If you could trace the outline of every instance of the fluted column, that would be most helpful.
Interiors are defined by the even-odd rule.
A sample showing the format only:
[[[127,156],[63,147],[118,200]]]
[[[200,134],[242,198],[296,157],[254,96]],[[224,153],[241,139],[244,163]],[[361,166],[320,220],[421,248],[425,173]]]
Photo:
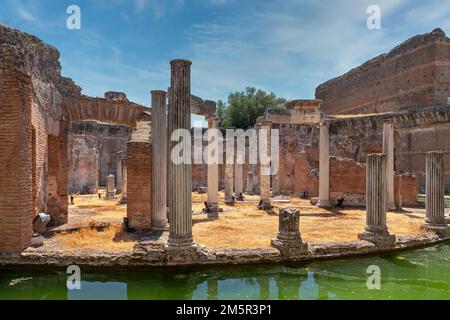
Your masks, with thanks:
[[[272,208],[270,196],[271,165],[269,160],[271,156],[270,151],[271,131],[270,133],[271,125],[269,124],[265,124],[261,126],[259,138],[260,172],[260,201],[258,207],[263,210],[270,209]]]
[[[394,123],[391,121],[383,123],[383,153],[386,154],[387,163],[386,164],[386,169],[387,181],[386,179],[387,187],[387,210],[393,210],[395,209],[394,178]]]
[[[320,131],[319,154],[320,152],[319,159],[319,199],[318,206],[323,207],[331,207],[330,201],[329,180],[329,128],[327,123],[321,121],[320,126]]]
[[[167,117],[166,96],[166,92],[162,91],[151,91],[152,119],[152,202],[152,228],[156,230],[165,230],[167,227],[167,188],[166,184],[167,182]]]
[[[243,164],[236,164],[234,168],[235,172],[235,190],[236,200],[242,201],[244,200],[243,195],[244,190],[243,189]]]
[[[447,226],[445,219],[444,186],[444,171],[443,152],[434,151],[432,152],[428,152],[426,156],[426,215],[425,224],[430,227],[437,226]]]
[[[386,186],[386,154],[372,154],[367,156],[366,181],[366,222],[365,231],[359,235],[359,239],[371,241],[382,246],[395,244],[395,236],[390,235],[386,223]]]
[[[218,121],[217,117],[213,116],[207,116],[208,126],[208,156],[212,159],[208,158],[207,171],[207,199],[208,207],[207,212],[208,218],[218,218],[219,206],[218,207],[219,200],[219,190],[218,185],[219,183],[218,178],[219,148]]]
[[[185,159],[181,164],[174,163],[173,159],[168,159],[170,166],[170,185],[172,189],[169,194],[170,200],[170,221],[169,236],[167,244],[169,248],[177,248],[190,247],[194,245],[192,233],[192,201],[191,197],[192,189],[192,166],[189,159]],[[171,111],[168,118],[169,130],[169,138],[176,129],[184,129],[189,133],[191,129],[190,86],[190,70],[191,62],[186,60],[173,60],[171,63],[171,88],[170,107]],[[176,145],[180,143],[176,141],[170,141],[170,151]],[[191,139],[187,142],[191,147]]]

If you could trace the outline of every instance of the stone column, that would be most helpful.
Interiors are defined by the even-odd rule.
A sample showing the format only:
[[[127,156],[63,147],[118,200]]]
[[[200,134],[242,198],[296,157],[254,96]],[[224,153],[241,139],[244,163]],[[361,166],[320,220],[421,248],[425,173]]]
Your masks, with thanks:
[[[383,153],[386,154],[387,163],[386,164],[386,173],[387,179],[386,177],[387,187],[387,210],[396,210],[395,204],[394,183],[394,124],[391,120],[383,124]]]
[[[111,200],[115,198],[115,190],[114,179],[114,175],[111,175],[111,174],[106,177],[106,198],[107,200]]]
[[[251,171],[250,170],[247,174],[246,193],[251,194],[254,192],[253,189],[253,172]]]
[[[169,152],[170,174],[170,186],[174,189],[170,190],[169,196],[170,200],[170,222],[169,237],[167,243],[167,248],[186,248],[194,246],[192,232],[192,168],[191,159],[186,159],[180,164],[176,164],[171,158]],[[170,107],[171,111],[169,115],[168,124],[169,129],[168,133],[169,138],[176,129],[184,129],[189,133],[191,129],[191,114],[190,101],[191,97],[190,82],[190,70],[191,62],[186,60],[173,60],[171,63],[171,88]],[[170,151],[181,142],[170,141]],[[191,141],[189,138],[186,143],[191,148]]]
[[[302,241],[301,235],[299,229],[299,225],[300,213],[297,209],[293,208],[286,207],[284,208],[280,208],[279,217],[279,231],[277,234],[276,238],[272,240],[272,246],[279,249],[283,254],[293,254],[297,255],[300,254],[304,254],[308,252],[308,245]]]
[[[120,202],[120,204],[126,204],[127,202],[127,162],[126,157],[127,157],[124,153],[123,157],[122,166],[122,196]]]
[[[242,201],[244,200],[243,193],[244,192],[243,187],[244,182],[243,179],[243,164],[237,164],[234,166],[235,174],[235,190],[236,200]]]
[[[426,211],[425,226],[431,229],[446,229],[447,225],[445,221],[444,176],[445,170],[444,172],[443,152],[434,151],[432,152],[428,152],[426,156]]]
[[[123,153],[122,151],[118,151],[117,154],[117,179],[116,184],[117,192],[118,194],[122,192],[123,182],[123,171],[122,167],[123,157]]]
[[[370,241],[380,246],[389,246],[395,244],[395,236],[389,234],[386,224],[386,176],[386,155],[382,154],[372,154],[367,156],[366,181],[366,222],[365,231],[358,235],[359,239]]]
[[[273,196],[280,195],[279,184],[279,175],[277,174],[275,174],[271,176],[271,178],[272,184],[271,182],[272,188],[272,194]]]
[[[258,208],[262,210],[268,210],[272,209],[271,201],[270,196],[270,192],[271,168],[270,161],[263,163],[263,161],[260,161],[260,200]],[[260,157],[268,157],[270,160],[270,146],[271,136],[270,131],[271,127],[270,124],[263,124],[261,128],[260,134],[259,139],[260,137],[259,149]],[[268,146],[264,146],[265,143]]]
[[[320,155],[319,164],[319,196],[318,207],[331,207],[330,201],[329,180],[329,128],[327,123],[321,121],[320,126],[320,140],[319,151]]]
[[[152,229],[157,230],[165,230],[167,227],[167,198],[166,194],[167,188],[166,184],[167,180],[167,117],[166,96],[166,92],[162,91],[152,91],[152,128],[151,132],[152,136],[152,203]]]
[[[219,208],[218,204],[219,202],[219,180],[218,176],[219,172],[218,166],[219,158],[219,141],[218,130],[218,118],[214,116],[207,116],[208,126],[208,155],[214,159],[208,159],[207,174],[207,202],[208,206],[207,211],[208,218],[218,218]]]
[[[225,164],[224,167],[225,173],[224,177],[225,183],[225,198],[224,202],[227,204],[234,204],[235,200],[234,195],[234,165],[232,164]]]

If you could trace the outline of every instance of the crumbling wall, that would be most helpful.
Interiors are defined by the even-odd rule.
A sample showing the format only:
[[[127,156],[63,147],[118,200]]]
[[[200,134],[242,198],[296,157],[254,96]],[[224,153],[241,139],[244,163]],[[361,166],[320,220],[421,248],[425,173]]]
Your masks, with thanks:
[[[450,81],[450,72],[448,66],[450,62],[450,40],[441,29],[436,29],[429,33],[413,37],[393,49],[389,53],[383,54],[366,62],[360,66],[351,70],[345,74],[319,85],[316,90],[316,98],[323,100],[322,108],[327,115],[346,114],[365,114],[398,111],[406,107],[430,104],[448,104]]]

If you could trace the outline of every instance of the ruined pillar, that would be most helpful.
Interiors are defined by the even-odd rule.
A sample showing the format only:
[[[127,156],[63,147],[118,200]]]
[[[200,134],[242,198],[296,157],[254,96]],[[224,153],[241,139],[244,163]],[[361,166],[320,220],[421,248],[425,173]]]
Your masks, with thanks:
[[[254,192],[253,189],[253,172],[251,171],[250,170],[247,174],[246,193],[250,194]]]
[[[395,244],[395,236],[389,234],[386,222],[386,194],[386,185],[386,155],[382,154],[372,154],[367,156],[366,179],[366,222],[365,231],[358,235],[359,239],[370,241],[380,246],[389,246]]]
[[[190,156],[188,160],[185,155],[185,159],[179,163],[174,162],[174,159],[169,159],[170,165],[170,184],[173,189],[169,194],[170,200],[170,223],[169,236],[167,244],[167,248],[181,248],[192,247],[194,244],[192,233],[192,201],[191,197],[192,187],[192,168]],[[184,129],[186,133],[191,131],[191,115],[190,100],[191,96],[190,85],[190,70],[191,62],[186,60],[173,60],[171,63],[171,79],[170,116],[168,120],[169,132],[170,137],[176,129]],[[190,136],[182,138],[187,148],[191,148],[191,141]],[[170,151],[179,143],[179,141],[170,141]]]
[[[114,175],[111,174],[106,177],[106,198],[107,200],[111,200],[115,198],[115,183],[114,179],[115,179]]]
[[[276,238],[272,240],[272,246],[279,249],[282,254],[295,255],[308,253],[308,244],[303,242],[299,229],[299,225],[300,213],[297,209],[293,208],[286,207],[284,208],[280,208],[279,217],[279,231],[277,234]]]
[[[387,179],[386,177],[387,189],[387,210],[396,210],[395,204],[394,181],[394,125],[393,121],[388,121],[383,124],[383,153],[386,154],[386,173]]]
[[[272,194],[273,196],[280,195],[279,182],[279,176],[278,174],[274,174],[271,176]]]
[[[445,172],[443,158],[443,152],[437,151],[427,152],[426,159],[426,211],[425,226],[431,229],[446,229],[447,225],[445,221],[444,176]]]
[[[234,204],[235,200],[234,195],[234,175],[233,171],[235,165],[226,163],[224,166],[225,174],[225,198],[224,202],[227,204]]]
[[[122,151],[118,151],[117,154],[117,176],[116,183],[117,193],[121,193],[122,192],[123,182],[123,170],[122,166],[123,162],[123,153]]]
[[[242,201],[244,200],[243,193],[244,192],[243,187],[244,182],[243,179],[243,164],[236,164],[234,167],[235,172],[234,175],[235,173],[234,179],[235,177],[235,190],[236,200]]]
[[[127,184],[128,186],[127,177],[128,177],[127,172],[127,155],[125,154],[123,154],[122,169],[122,194],[120,202],[120,204],[126,204],[128,199],[127,198]]]
[[[207,184],[207,201],[208,207],[207,212],[208,218],[218,218],[219,207],[218,202],[219,204],[219,170],[218,166],[219,160],[219,153],[218,118],[214,116],[207,116],[208,126],[208,149]]]
[[[152,101],[152,128],[151,132],[152,136],[152,168],[157,169],[152,171],[152,228],[156,230],[165,230],[167,226],[167,198],[166,194],[167,188],[166,184],[167,180],[167,117],[166,96],[166,92],[162,91],[151,91]]]
[[[270,161],[270,146],[271,134],[270,130],[271,128],[270,123],[266,123],[261,126],[259,138],[260,142],[259,144],[260,148],[259,152],[260,158],[260,200],[258,208],[264,210],[270,209],[272,208],[270,196],[271,164]]]
[[[319,161],[319,197],[318,206],[323,207],[330,207],[329,180],[329,130],[328,123],[322,122],[320,124],[320,130]]]

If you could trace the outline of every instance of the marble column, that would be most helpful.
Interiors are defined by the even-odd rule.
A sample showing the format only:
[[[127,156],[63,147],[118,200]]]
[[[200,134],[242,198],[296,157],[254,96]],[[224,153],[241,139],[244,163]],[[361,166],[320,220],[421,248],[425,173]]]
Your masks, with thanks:
[[[219,153],[218,118],[214,116],[207,116],[208,126],[208,131],[207,135],[208,139],[208,156],[212,156],[212,159],[208,159],[207,174],[207,205],[208,203],[207,214],[208,218],[217,218],[219,214],[219,180],[218,176],[219,172],[218,166],[219,160]]]
[[[264,210],[268,210],[272,209],[271,201],[270,196],[271,166],[270,161],[270,148],[271,134],[270,130],[271,128],[270,124],[265,124],[261,126],[259,138],[260,171],[260,200],[258,208]]]
[[[308,251],[308,244],[303,242],[300,232],[299,226],[300,214],[299,210],[292,208],[286,207],[284,208],[280,208],[279,215],[279,231],[275,239],[273,239],[271,243],[273,247],[278,248],[282,254],[293,255],[297,255],[306,254]]]
[[[167,229],[167,197],[166,193],[167,189],[166,183],[167,183],[167,116],[166,92],[162,91],[151,91],[152,119],[152,183],[152,229],[157,230],[163,230]]]
[[[254,192],[253,189],[253,183],[254,185],[253,178],[253,172],[251,171],[250,170],[247,174],[246,191],[248,194],[252,194]]]
[[[279,176],[278,174],[274,174],[271,176],[272,194],[273,196],[280,195],[279,184]]]
[[[446,227],[447,225],[445,221],[444,176],[445,172],[443,158],[443,152],[434,151],[432,152],[428,152],[426,156],[426,212],[425,225],[431,227]]]
[[[117,193],[121,193],[122,189],[123,181],[123,171],[122,167],[123,159],[123,153],[122,151],[118,151],[117,154],[117,179],[116,183]]]
[[[330,201],[329,180],[329,128],[327,123],[321,121],[320,126],[319,158],[319,197],[318,206],[323,207],[331,207]]]
[[[389,246],[395,244],[395,236],[389,234],[386,222],[386,203],[387,205],[386,198],[387,194],[386,190],[387,186],[386,181],[386,154],[372,154],[367,156],[366,181],[366,222],[365,231],[358,235],[359,239],[370,241],[380,246]]]
[[[386,154],[386,173],[387,179],[386,177],[387,187],[387,210],[396,210],[395,204],[394,183],[394,125],[393,121],[383,123],[383,153]]]
[[[115,179],[114,175],[108,175],[106,178],[106,198],[107,200],[111,200],[115,198],[115,184],[114,179]]]
[[[244,200],[243,193],[244,192],[243,187],[244,182],[243,175],[243,164],[236,164],[234,168],[235,172],[235,177],[234,175],[235,181],[235,190],[236,200],[242,201]]]
[[[170,163],[170,185],[172,188],[169,195],[170,201],[170,219],[169,237],[167,243],[167,248],[188,248],[194,245],[192,233],[192,165],[190,159],[186,159],[181,164],[176,164],[172,159],[167,159]],[[168,120],[169,132],[169,138],[176,129],[184,129],[189,133],[191,130],[191,114],[190,101],[191,97],[190,78],[190,72],[191,62],[186,60],[173,60],[171,63],[171,94],[169,108],[171,109]],[[170,141],[170,150],[180,143],[176,141]],[[188,144],[191,148],[191,141],[189,138]],[[171,152],[167,155],[170,158]]]

